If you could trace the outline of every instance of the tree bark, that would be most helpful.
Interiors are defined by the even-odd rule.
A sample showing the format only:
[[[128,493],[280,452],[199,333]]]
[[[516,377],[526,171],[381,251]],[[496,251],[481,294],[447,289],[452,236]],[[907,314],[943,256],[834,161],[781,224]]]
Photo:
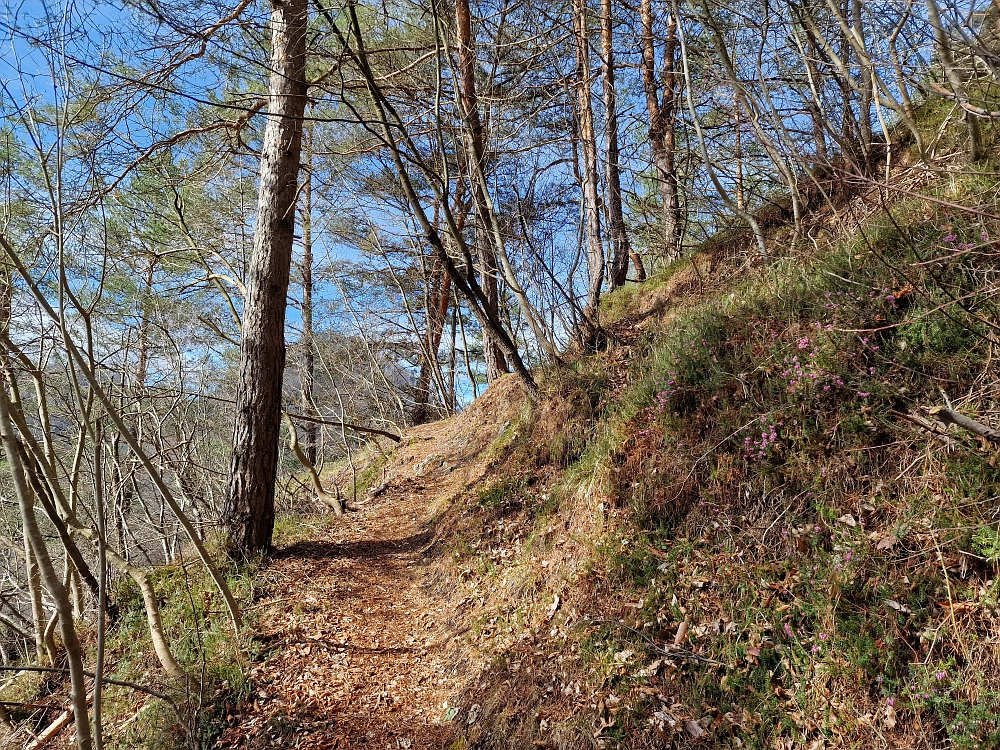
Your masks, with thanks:
[[[607,206],[609,229],[613,250],[609,279],[609,289],[614,290],[626,282],[629,258],[635,263],[637,276],[645,276],[642,261],[631,247],[627,237],[622,204],[619,155],[617,100],[615,86],[615,65],[614,61],[612,0],[601,0],[602,75],[605,113],[605,159]]]
[[[589,329],[584,337],[591,343],[597,327],[597,315],[605,268],[605,262],[601,232],[600,209],[601,203],[598,193],[597,147],[591,98],[591,87],[588,22],[586,0],[574,0],[573,7],[577,57],[577,86],[579,133],[583,166],[581,175],[585,222],[585,232],[589,281],[584,323]]]
[[[485,142],[482,123],[479,113],[475,76],[475,53],[471,25],[471,9],[467,0],[455,0],[455,9],[458,55],[458,71],[459,95],[463,116],[465,120],[468,145],[469,177],[480,231],[477,240],[477,252],[480,263],[480,283],[488,304],[495,313],[499,311],[499,269],[496,255],[497,251],[490,238],[491,209],[483,186],[476,173],[485,170]],[[511,370],[496,338],[484,330],[484,355],[487,373],[487,381],[491,383]]]
[[[873,71],[860,54],[859,65],[861,69],[861,90],[859,98],[859,132],[866,173],[870,173],[873,166],[872,141],[873,137],[871,117],[871,107],[873,99]],[[852,30],[858,44],[864,46],[865,42],[861,0],[851,0],[851,18]]]
[[[271,0],[272,52],[268,113],[261,158],[258,210],[252,258],[246,282],[247,295],[244,309],[232,459],[223,512],[230,554],[244,558],[269,549],[274,525],[274,500],[281,415],[282,384],[286,355],[284,328],[294,230],[296,197],[306,96],[305,69],[306,62],[307,0]]]
[[[313,312],[313,250],[311,212],[312,208],[311,151],[311,132],[305,132],[306,146],[304,159],[306,163],[302,189],[302,234],[303,238],[302,281],[303,292],[302,305],[302,332],[301,345],[303,349],[303,368],[301,388],[304,414],[315,415],[314,402],[315,368],[315,350]],[[319,430],[317,424],[310,422],[305,425],[305,452],[311,464],[315,466],[317,459]]]
[[[846,157],[859,172],[864,172],[864,154],[859,122],[855,117],[853,108],[854,92],[848,81],[838,78],[843,102],[842,131],[847,148],[844,149]],[[841,40],[841,57],[847,70],[850,70],[852,50],[846,32],[842,31]],[[842,17],[847,18],[848,0],[844,0],[845,4],[841,13]]]
[[[496,312],[485,306],[485,297],[476,277],[471,271],[473,261],[471,253],[455,223],[455,218],[448,206],[444,205],[445,216],[449,231],[459,249],[466,272],[461,271],[449,254],[439,232],[427,215],[409,174],[401,143],[406,146],[408,159],[418,152],[399,115],[384,96],[369,65],[364,45],[364,38],[354,5],[348,5],[347,10],[351,34],[357,47],[355,51],[329,11],[323,11],[325,16],[347,55],[356,63],[371,97],[380,126],[380,138],[389,150],[405,197],[427,241],[453,283],[466,299],[472,312],[482,327],[495,336],[501,349],[532,398],[539,394],[538,386],[524,362],[514,341]],[[417,159],[417,165],[426,176],[431,171]],[[439,190],[437,194],[439,201],[443,196]]]
[[[56,571],[35,516],[33,496],[26,480],[20,458],[20,453],[10,414],[10,402],[4,386],[0,384],[0,433],[15,493],[21,512],[22,528],[37,562],[41,580],[53,601],[70,674],[72,705],[79,723],[77,731],[77,750],[91,750],[93,743],[88,716],[88,701],[83,664],[83,651],[74,626],[72,604],[67,590]]]
[[[820,107],[819,100],[811,98],[806,101],[806,106],[811,118],[813,129],[813,135],[815,143],[817,166],[828,166],[830,161],[826,145],[825,116]],[[807,43],[807,50],[804,56],[804,62],[809,72],[810,81],[820,81],[820,75],[815,62],[818,57],[818,53],[815,47],[815,41],[811,35],[806,35]]]
[[[412,414],[413,423],[419,425],[429,421],[431,414],[429,408],[431,388],[431,380],[437,366],[437,358],[445,323],[447,319],[451,295],[451,279],[441,268],[436,259],[428,281],[428,297],[426,307],[427,324],[420,368],[415,391],[415,404]],[[442,397],[447,398],[443,392]]]
[[[667,260],[673,260],[680,254],[681,238],[681,215],[676,167],[676,143],[675,126],[678,101],[676,59],[678,50],[677,17],[671,13],[668,21],[664,52],[663,83],[662,101],[659,94],[656,73],[656,61],[651,0],[640,0],[640,11],[642,30],[642,79],[650,121],[649,136],[662,204],[664,229],[664,254]]]
[[[155,653],[165,673],[170,677],[177,678],[184,676],[183,669],[173,654],[163,627],[157,594],[149,578],[148,572],[131,564],[108,547],[106,553],[110,562],[117,568],[131,577],[139,588],[142,596],[152,645]],[[78,526],[78,531],[97,545],[99,541],[91,530]]]
[[[50,664],[55,665],[55,653],[46,653],[46,645],[44,640],[45,616],[42,597],[40,573],[27,535],[24,535],[24,552],[27,580],[27,587],[30,601],[37,662],[40,664],[44,662],[46,656],[48,656]]]
[[[83,563],[83,557],[73,538],[73,532],[94,544],[115,567],[131,576],[140,588],[145,604],[152,642],[156,653],[166,673],[172,677],[180,677],[183,671],[171,652],[162,625],[157,596],[146,571],[131,564],[107,546],[102,546],[97,534],[90,528],[83,525],[64,499],[54,496],[46,485],[43,468],[29,451],[15,439],[22,474],[39,505],[40,504],[61,538],[67,555],[65,565],[67,572],[76,572]],[[19,405],[14,399],[9,399],[6,408],[7,417],[24,435],[27,430]],[[69,592],[69,588],[65,579],[62,586]],[[88,578],[92,578],[89,569],[85,569]],[[96,597],[101,600],[100,591],[98,587]]]
[[[968,104],[969,100],[961,76],[955,67],[953,53],[944,27],[941,20],[936,0],[926,0],[929,20],[934,31],[935,41],[947,79],[952,90],[960,104]],[[964,115],[969,127],[970,139],[970,155],[971,161],[976,162],[985,158],[987,154],[984,146],[979,119],[975,114],[965,109]]]
[[[744,162],[742,144],[742,135],[741,110],[737,102],[734,99],[733,114],[733,118],[735,141],[734,149],[735,171],[735,192],[737,209],[743,212],[746,208],[744,174]]]
[[[968,417],[952,409],[941,407],[934,407],[927,413],[946,426],[954,424],[993,443],[1000,443],[1000,430],[994,429]]]
[[[765,263],[769,262],[765,237],[759,224],[751,213],[739,207],[732,199],[727,188],[719,177],[708,150],[704,132],[701,127],[692,95],[692,79],[687,47],[682,26],[678,24],[677,38],[680,50],[680,61],[684,84],[687,109],[696,137],[699,151],[706,171],[719,196],[726,205],[733,209],[750,226],[762,258]],[[671,9],[674,16],[679,17],[679,0],[671,0]],[[735,106],[740,106],[739,97]]]

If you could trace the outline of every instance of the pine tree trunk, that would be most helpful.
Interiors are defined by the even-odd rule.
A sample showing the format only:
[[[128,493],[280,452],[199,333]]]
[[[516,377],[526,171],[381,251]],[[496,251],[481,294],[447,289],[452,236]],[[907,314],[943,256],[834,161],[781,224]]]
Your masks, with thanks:
[[[609,232],[613,248],[609,288],[613,290],[623,285],[626,280],[629,258],[633,256],[633,262],[637,264],[637,272],[642,263],[630,245],[626,232],[622,205],[619,154],[617,102],[615,87],[615,65],[614,61],[612,0],[601,0],[602,75],[605,111],[606,185]]]
[[[589,279],[587,299],[585,310],[587,333],[586,338],[591,339],[597,328],[597,315],[605,268],[600,216],[601,203],[598,192],[597,148],[591,99],[591,88],[588,21],[586,0],[574,0],[574,21],[577,55],[577,82],[579,133],[583,166],[581,175],[585,220],[585,232],[587,251],[587,264]]]
[[[284,328],[294,230],[296,193],[300,162],[304,112],[306,103],[305,65],[306,61],[307,0],[274,0],[271,7],[272,51],[268,114],[261,157],[258,211],[252,258],[246,281],[247,295],[244,308],[232,460],[222,516],[229,536],[229,552],[241,558],[269,549],[274,521],[274,500],[281,415],[282,385],[286,355]]]
[[[480,281],[486,300],[486,304],[499,315],[499,291],[497,263],[495,254],[487,241],[483,240],[477,245],[480,262],[482,266]],[[502,350],[494,338],[484,330],[483,339],[487,381],[491,383],[510,371],[509,366]]]
[[[467,274],[468,267],[472,265],[471,253],[460,232],[452,236],[461,249],[467,271],[460,270],[448,252],[439,232],[424,210],[421,200],[410,176],[394,126],[402,124],[399,116],[387,102],[368,62],[364,44],[364,37],[355,7],[349,4],[346,9],[356,50],[338,29],[332,15],[326,14],[345,51],[357,64],[376,110],[381,138],[388,147],[405,197],[430,247],[457,289],[465,298],[482,328],[496,338],[499,347],[524,385],[530,397],[537,397],[540,390],[520,355],[517,345],[496,311],[490,309],[475,274]],[[414,144],[403,131],[403,139],[411,148]],[[449,219],[450,231],[454,228],[454,221]]]
[[[438,354],[451,299],[451,278],[440,269],[439,264],[435,264],[429,283],[430,291],[426,312],[427,318],[427,326],[425,338],[425,349],[421,358],[421,365],[418,377],[415,396],[415,407],[412,413],[413,424],[422,424],[430,420],[431,414],[429,408],[431,388],[431,380],[435,375]],[[446,399],[447,395],[442,392],[442,397]]]
[[[664,256],[670,261],[680,254],[681,236],[681,217],[678,182],[676,170],[676,148],[675,125],[678,94],[677,89],[676,58],[678,50],[677,17],[670,15],[665,42],[662,102],[659,95],[656,73],[656,61],[651,0],[641,0],[640,9],[642,28],[642,80],[650,120],[649,137],[662,204],[664,231]]]
[[[485,142],[482,123],[479,113],[475,77],[475,54],[471,26],[471,11],[468,0],[456,0],[455,9],[458,49],[459,95],[466,124],[466,131],[468,143],[467,158],[470,162],[469,177],[480,230],[477,239],[477,250],[480,266],[480,283],[488,305],[494,313],[499,311],[499,271],[496,253],[490,238],[490,207],[482,185],[476,176],[476,170],[485,168]],[[511,371],[504,355],[495,338],[484,331],[484,353],[488,383]]]

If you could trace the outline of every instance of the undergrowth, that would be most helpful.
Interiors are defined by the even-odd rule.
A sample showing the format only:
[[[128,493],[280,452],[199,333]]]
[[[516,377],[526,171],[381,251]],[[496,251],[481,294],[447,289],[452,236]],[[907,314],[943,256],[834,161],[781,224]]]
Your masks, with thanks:
[[[185,677],[174,681],[158,677],[159,665],[153,660],[142,596],[130,578],[116,581],[113,592],[119,616],[109,627],[106,648],[106,673],[115,679],[144,685],[170,698],[172,703],[127,687],[106,685],[104,707],[106,732],[105,748],[127,750],[137,748],[166,750],[181,747],[210,747],[228,725],[227,712],[248,694],[250,685],[246,668],[248,657],[242,637],[237,639],[220,593],[196,557],[155,568],[150,578],[158,595],[164,628],[174,655],[186,672]],[[227,563],[223,572],[237,600],[244,604],[251,600],[255,566],[237,567]],[[245,614],[245,627],[253,628],[252,611]]]

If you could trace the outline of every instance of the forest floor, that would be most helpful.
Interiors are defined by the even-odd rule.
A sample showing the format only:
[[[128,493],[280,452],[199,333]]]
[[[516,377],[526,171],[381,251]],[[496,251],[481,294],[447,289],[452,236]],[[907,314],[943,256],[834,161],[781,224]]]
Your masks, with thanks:
[[[421,750],[446,747],[452,737],[448,698],[454,695],[470,662],[462,631],[444,599],[420,581],[433,560],[430,551],[434,541],[429,525],[437,510],[485,473],[484,442],[469,437],[510,407],[505,393],[493,394],[464,415],[409,430],[385,467],[378,489],[343,518],[323,517],[306,524],[291,543],[278,547],[263,573],[264,587],[256,598],[260,659],[249,667],[254,689],[248,701],[230,710],[230,727],[217,744],[218,749],[292,747],[308,750],[361,747]]]

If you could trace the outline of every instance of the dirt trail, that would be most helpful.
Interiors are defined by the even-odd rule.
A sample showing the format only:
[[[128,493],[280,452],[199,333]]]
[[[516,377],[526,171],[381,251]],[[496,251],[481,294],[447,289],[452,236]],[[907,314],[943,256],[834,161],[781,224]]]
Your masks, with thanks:
[[[445,748],[452,736],[447,704],[460,682],[457,665],[463,661],[464,640],[451,624],[447,603],[420,585],[420,578],[430,561],[425,554],[433,541],[428,523],[437,509],[483,475],[486,463],[482,453],[518,390],[515,384],[497,388],[460,416],[409,431],[387,467],[384,490],[341,519],[320,519],[311,538],[278,550],[264,572],[265,592],[253,606],[261,608],[261,631],[254,637],[262,646],[262,659],[251,666],[255,689],[250,701],[232,712],[237,724],[220,739],[218,749],[294,747],[312,750],[361,747],[422,750]]]

